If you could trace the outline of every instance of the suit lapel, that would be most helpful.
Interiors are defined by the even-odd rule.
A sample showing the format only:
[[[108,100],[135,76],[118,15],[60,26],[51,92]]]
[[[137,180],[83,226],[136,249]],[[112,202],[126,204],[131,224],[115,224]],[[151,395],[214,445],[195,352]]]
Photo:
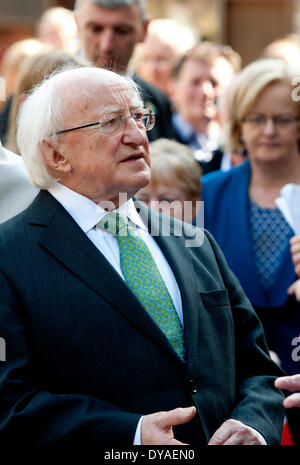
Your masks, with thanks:
[[[42,191],[29,209],[30,223],[33,227],[40,227],[38,240],[41,246],[45,249],[57,260],[116,309],[132,324],[137,327],[153,340],[178,357],[166,337],[157,326],[119,275],[66,211],[48,192]]]

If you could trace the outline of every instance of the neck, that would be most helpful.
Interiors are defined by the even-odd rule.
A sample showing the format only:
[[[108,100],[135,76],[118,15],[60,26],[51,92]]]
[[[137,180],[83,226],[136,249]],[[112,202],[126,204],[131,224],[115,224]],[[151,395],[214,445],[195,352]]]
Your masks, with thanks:
[[[251,177],[249,189],[250,198],[262,207],[271,208],[276,206],[275,199],[280,196],[280,191],[284,185],[291,183],[300,184],[300,155],[296,158],[291,160],[284,165],[282,161],[274,163],[258,163],[252,160],[251,163]]]

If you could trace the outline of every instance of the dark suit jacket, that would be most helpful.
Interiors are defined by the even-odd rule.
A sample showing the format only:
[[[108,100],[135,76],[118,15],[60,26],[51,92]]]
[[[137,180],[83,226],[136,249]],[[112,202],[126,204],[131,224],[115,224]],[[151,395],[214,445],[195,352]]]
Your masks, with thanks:
[[[220,147],[212,151],[212,157],[210,161],[201,161],[197,160],[201,167],[202,171],[202,175],[208,174],[209,173],[213,171],[217,171],[221,169],[222,158],[224,154],[223,149]],[[189,145],[189,141],[184,140],[174,127],[173,128],[175,134],[174,139],[175,140],[185,145]]]
[[[132,444],[138,421],[142,414],[193,405],[199,410],[196,418],[188,424],[174,428],[177,439],[196,445],[204,445],[225,419],[235,418],[255,428],[263,434],[269,444],[279,444],[283,419],[282,394],[273,387],[274,378],[283,374],[268,357],[261,325],[239,285],[227,266],[220,250],[209,234],[204,236],[201,247],[186,248],[186,237],[175,235],[172,227],[170,237],[156,236],[157,241],[174,272],[182,296],[187,364],[181,361],[165,337],[124,282],[64,209],[48,192],[42,191],[27,210],[0,226],[0,335],[6,339],[7,362],[0,362],[0,440],[25,440],[29,444],[39,444],[124,445]],[[152,234],[158,234],[159,217],[165,225],[166,218],[152,211],[151,224]],[[149,210],[139,203],[141,217],[146,218]],[[186,235],[191,236],[196,231],[186,224]]]
[[[140,90],[143,101],[146,108],[151,108],[154,112],[156,116],[156,121],[153,129],[146,133],[150,142],[160,138],[166,138],[171,139],[175,138],[175,133],[171,121],[171,108],[169,100],[166,95],[162,92],[156,87],[149,83],[141,79],[138,75],[134,74],[133,77],[134,80],[137,84]]]

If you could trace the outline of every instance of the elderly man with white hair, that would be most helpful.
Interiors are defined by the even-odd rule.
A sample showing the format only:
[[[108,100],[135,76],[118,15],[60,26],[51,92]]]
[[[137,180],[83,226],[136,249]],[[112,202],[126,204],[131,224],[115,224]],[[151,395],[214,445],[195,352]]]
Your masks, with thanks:
[[[18,133],[18,144],[33,182],[42,191],[24,212],[0,226],[0,332],[6,344],[6,361],[0,362],[0,438],[3,444],[11,440],[18,444],[46,446],[87,447],[103,445],[160,444],[168,445],[241,444],[279,444],[283,419],[282,394],[274,386],[274,379],[283,374],[269,357],[261,325],[238,283],[228,268],[215,241],[203,231],[160,214],[133,200],[133,195],[150,181],[150,157],[146,133],[154,124],[154,114],[143,108],[141,99],[132,80],[107,70],[85,67],[61,72],[46,81],[28,97],[21,109]],[[186,246],[192,236],[199,241],[191,247]],[[161,226],[169,226],[168,235],[162,233]]]

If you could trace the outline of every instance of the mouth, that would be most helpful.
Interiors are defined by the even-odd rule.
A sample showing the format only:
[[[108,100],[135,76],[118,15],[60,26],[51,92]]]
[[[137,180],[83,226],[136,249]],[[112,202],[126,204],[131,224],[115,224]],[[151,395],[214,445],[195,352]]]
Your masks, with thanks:
[[[137,161],[142,159],[143,161],[144,159],[144,154],[141,152],[140,152],[136,154],[133,154],[127,157],[122,160],[121,159],[121,163],[128,163]]]
[[[269,142],[265,141],[267,142],[262,142],[261,141],[260,146],[265,147],[267,147],[274,148],[279,146],[279,144],[275,142]]]

